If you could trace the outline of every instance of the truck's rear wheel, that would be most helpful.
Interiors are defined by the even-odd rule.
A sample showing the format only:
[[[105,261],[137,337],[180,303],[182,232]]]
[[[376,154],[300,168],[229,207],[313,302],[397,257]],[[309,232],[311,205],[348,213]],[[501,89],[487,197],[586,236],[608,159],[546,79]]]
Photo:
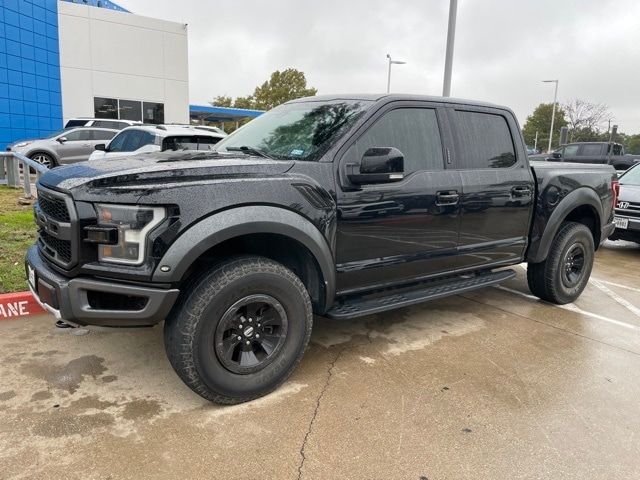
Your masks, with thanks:
[[[594,241],[591,231],[583,224],[572,222],[566,222],[560,228],[553,241],[546,260],[539,263],[529,263],[527,270],[527,280],[532,293],[542,299],[557,304],[564,304],[572,302],[579,297],[588,282],[592,269],[594,257]]]
[[[194,392],[211,401],[227,404],[241,403],[264,395],[278,387],[291,373],[301,358],[310,336],[313,317],[309,294],[298,277],[283,265],[266,258],[255,256],[244,256],[232,259],[213,268],[195,281],[165,323],[164,331],[166,351],[171,364],[180,377]]]

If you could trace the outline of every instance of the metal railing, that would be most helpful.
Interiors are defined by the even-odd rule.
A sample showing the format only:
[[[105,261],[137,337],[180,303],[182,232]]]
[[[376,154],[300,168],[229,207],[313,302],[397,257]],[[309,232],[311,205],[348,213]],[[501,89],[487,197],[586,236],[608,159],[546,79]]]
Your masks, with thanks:
[[[41,175],[48,171],[47,167],[16,152],[0,152],[0,184],[4,184],[6,179],[6,185],[13,188],[23,188],[25,193],[25,198],[33,198],[32,186],[31,185],[32,176],[31,169],[35,171],[37,181]]]

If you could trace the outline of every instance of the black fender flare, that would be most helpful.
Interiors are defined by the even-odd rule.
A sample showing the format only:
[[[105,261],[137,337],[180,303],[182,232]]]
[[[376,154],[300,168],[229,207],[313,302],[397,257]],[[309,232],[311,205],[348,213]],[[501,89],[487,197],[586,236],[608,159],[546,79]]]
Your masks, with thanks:
[[[278,207],[258,205],[233,208],[216,213],[201,220],[191,226],[179,237],[174,241],[158,263],[152,278],[153,282],[174,283],[181,281],[187,271],[200,256],[208,250],[221,242],[244,235],[255,233],[271,233],[283,235],[297,241],[310,251],[319,265],[323,278],[325,289],[325,305],[332,305],[335,293],[335,262],[327,241],[320,231],[309,220],[294,212]],[[163,271],[160,267],[169,267],[169,271]]]
[[[532,245],[527,255],[527,261],[534,263],[538,263],[543,261],[547,258],[552,242],[556,235],[561,225],[570,213],[577,208],[584,206],[588,206],[593,207],[597,215],[595,228],[599,231],[602,229],[602,219],[603,215],[602,206],[602,201],[593,189],[586,187],[580,187],[570,193],[562,199],[553,211],[545,226],[543,235],[537,243]],[[593,238],[597,248],[597,239]]]

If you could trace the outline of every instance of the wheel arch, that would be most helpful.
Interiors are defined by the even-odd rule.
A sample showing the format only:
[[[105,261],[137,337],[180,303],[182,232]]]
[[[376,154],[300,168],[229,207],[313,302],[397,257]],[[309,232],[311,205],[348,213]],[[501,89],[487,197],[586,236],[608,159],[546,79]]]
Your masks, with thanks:
[[[300,277],[312,297],[315,313],[322,313],[332,305],[335,292],[335,262],[328,244],[321,232],[309,220],[294,212],[273,206],[244,206],[223,211],[205,218],[190,227],[171,245],[158,264],[152,278],[154,282],[181,284],[218,260],[232,255],[243,254],[261,255],[284,264]],[[170,266],[169,272],[161,271],[160,266]]]
[[[50,157],[51,158],[54,165],[52,166],[59,166],[60,164],[59,160],[56,154],[46,149],[40,148],[38,148],[28,152],[25,156],[30,159],[37,154],[44,154]]]
[[[595,191],[587,187],[583,187],[575,190],[563,198],[551,214],[545,226],[543,235],[537,243],[532,245],[527,255],[527,261],[537,263],[544,261],[547,257],[553,240],[564,222],[571,221],[583,224],[588,227],[593,236],[596,251],[601,243],[602,211],[602,201]]]

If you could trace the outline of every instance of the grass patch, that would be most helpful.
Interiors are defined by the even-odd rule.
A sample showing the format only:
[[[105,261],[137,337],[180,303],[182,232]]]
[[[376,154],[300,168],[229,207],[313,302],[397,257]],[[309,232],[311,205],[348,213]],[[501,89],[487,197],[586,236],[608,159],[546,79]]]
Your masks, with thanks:
[[[24,192],[20,189],[15,189],[0,185],[0,293],[5,293],[17,291],[23,291],[28,288],[24,269],[24,259],[27,248],[35,242],[36,236],[36,227],[33,216],[32,206],[19,204],[18,199]]]

